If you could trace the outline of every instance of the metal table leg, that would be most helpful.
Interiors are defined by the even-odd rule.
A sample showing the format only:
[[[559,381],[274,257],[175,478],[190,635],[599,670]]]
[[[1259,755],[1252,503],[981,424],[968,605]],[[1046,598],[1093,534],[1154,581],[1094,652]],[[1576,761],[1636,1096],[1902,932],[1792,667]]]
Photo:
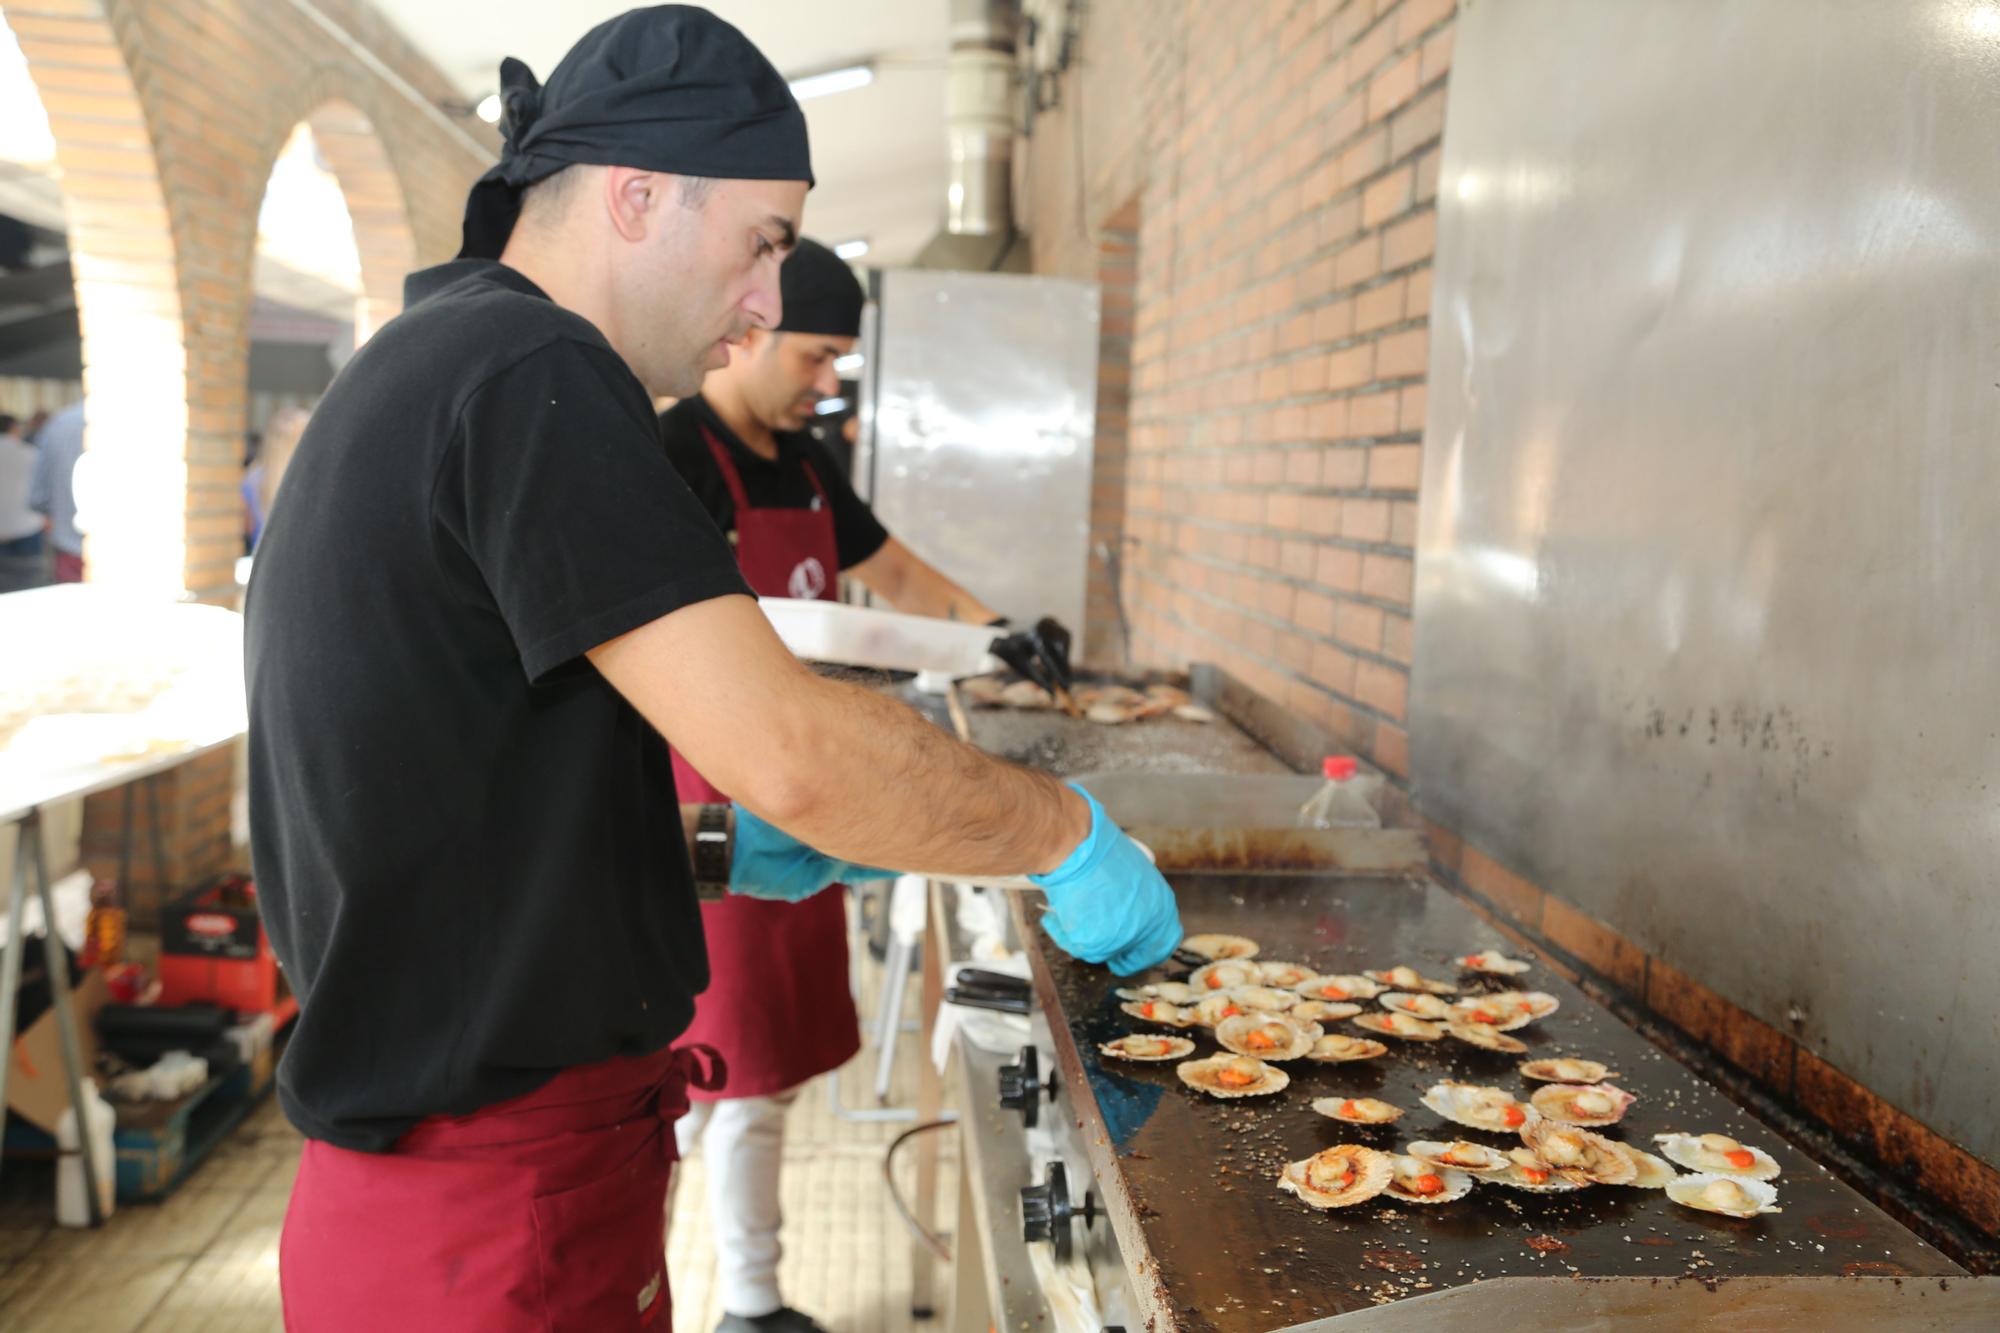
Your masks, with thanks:
[[[924,939],[920,1009],[921,1026],[916,1114],[920,1125],[940,1119],[944,1084],[931,1054],[937,1012],[943,998],[943,950],[938,934],[948,917],[942,901],[943,886],[934,882],[928,885],[924,896],[926,922],[918,938]],[[928,1134],[916,1145],[917,1157],[913,1212],[926,1231],[937,1232],[938,1135]],[[921,1242],[912,1240],[912,1316],[928,1319],[935,1313],[936,1259]]]

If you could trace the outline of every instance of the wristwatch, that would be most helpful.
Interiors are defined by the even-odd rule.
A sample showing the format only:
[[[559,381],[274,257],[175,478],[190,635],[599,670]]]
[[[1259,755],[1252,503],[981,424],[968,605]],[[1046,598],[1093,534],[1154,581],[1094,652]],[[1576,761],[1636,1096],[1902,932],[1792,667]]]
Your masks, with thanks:
[[[698,898],[718,898],[727,896],[732,866],[731,807],[725,804],[704,804],[698,814],[692,857]]]

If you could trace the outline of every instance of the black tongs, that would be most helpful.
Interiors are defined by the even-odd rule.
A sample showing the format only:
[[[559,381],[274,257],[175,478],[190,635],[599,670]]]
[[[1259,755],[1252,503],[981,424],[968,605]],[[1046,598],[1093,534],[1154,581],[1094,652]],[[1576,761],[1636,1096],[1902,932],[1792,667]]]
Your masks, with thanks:
[[[1042,617],[1032,629],[1018,631],[996,638],[990,648],[991,653],[1020,675],[1045,689],[1066,712],[1076,715],[1078,710],[1070,696],[1074,681],[1070,658],[1072,639],[1070,632],[1052,617]]]

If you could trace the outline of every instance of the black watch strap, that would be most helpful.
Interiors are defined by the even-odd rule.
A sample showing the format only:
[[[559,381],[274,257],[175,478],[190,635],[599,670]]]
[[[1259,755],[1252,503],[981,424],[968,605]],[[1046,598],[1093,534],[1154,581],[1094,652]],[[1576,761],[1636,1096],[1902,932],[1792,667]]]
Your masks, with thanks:
[[[730,831],[730,807],[724,804],[705,804],[698,815],[692,857],[698,895],[705,897],[718,897],[727,894],[733,858]]]

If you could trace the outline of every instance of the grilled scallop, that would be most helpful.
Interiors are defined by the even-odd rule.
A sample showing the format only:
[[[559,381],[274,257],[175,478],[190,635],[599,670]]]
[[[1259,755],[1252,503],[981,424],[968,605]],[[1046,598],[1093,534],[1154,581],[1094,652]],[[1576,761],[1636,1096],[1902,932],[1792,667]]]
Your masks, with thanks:
[[[1471,1175],[1462,1171],[1440,1168],[1412,1157],[1398,1155],[1392,1158],[1390,1179],[1384,1195],[1406,1203],[1437,1204],[1452,1202],[1465,1196],[1472,1188],[1474,1180]]]
[[[1436,1167],[1448,1168],[1480,1176],[1506,1171],[1513,1163],[1506,1153],[1485,1145],[1460,1140],[1451,1142],[1417,1141],[1406,1144],[1406,1155]]]
[[[1257,984],[1247,984],[1230,988],[1226,993],[1235,999],[1245,1008],[1262,1012],[1279,1013],[1290,1011],[1300,1002],[1300,998],[1294,991]]]
[[[1467,1014],[1474,1021],[1487,1021],[1504,1030],[1547,1017],[1557,1011],[1560,1001],[1545,992],[1509,990],[1471,997],[1461,1003],[1461,1007],[1469,1010],[1475,1007],[1493,1018],[1482,1017],[1478,1014]]]
[[[1342,974],[1324,974],[1309,978],[1292,988],[1305,999],[1339,1002],[1372,1000],[1381,994],[1386,987],[1365,976]]]
[[[1671,1164],[1662,1158],[1638,1149],[1627,1143],[1614,1141],[1616,1147],[1632,1160],[1637,1168],[1637,1175],[1629,1184],[1636,1188],[1649,1189],[1663,1188],[1680,1178]]]
[[[1780,1166],[1768,1153],[1719,1134],[1692,1135],[1680,1134],[1655,1135],[1655,1142],[1672,1162],[1696,1172],[1761,1181],[1773,1179],[1780,1174]]]
[[[1664,1186],[1667,1196],[1677,1203],[1690,1208],[1742,1218],[1783,1211],[1776,1204],[1777,1190],[1767,1182],[1748,1178],[1697,1173],[1680,1177]]]
[[[1223,1020],[1252,1012],[1251,1008],[1229,991],[1207,995],[1195,1004],[1190,1011],[1194,1024],[1213,1028]]]
[[[1433,1022],[1443,1020],[1452,1013],[1452,1006],[1437,996],[1428,992],[1414,993],[1391,991],[1377,997],[1377,1003],[1385,1009]]]
[[[1434,994],[1452,994],[1460,990],[1456,984],[1427,978],[1405,965],[1400,965],[1384,971],[1369,970],[1365,973],[1367,977],[1388,987],[1405,991],[1428,991]]]
[[[1215,712],[1200,703],[1189,703],[1174,708],[1171,713],[1178,719],[1192,723],[1205,724],[1214,722],[1217,716]]]
[[[1303,1202],[1317,1209],[1334,1209],[1365,1201],[1382,1193],[1388,1186],[1393,1170],[1389,1155],[1358,1145],[1336,1146],[1285,1167],[1279,1181],[1279,1189],[1298,1196]]]
[[[1006,706],[1022,710],[1045,710],[1054,707],[1054,697],[1040,685],[1024,680],[1007,685],[998,693],[998,701]]]
[[[1287,1012],[1287,1016],[1301,1021],[1316,1022],[1329,1022],[1348,1019],[1364,1011],[1359,1004],[1307,1000],[1300,1002]]]
[[[1189,976],[1188,983],[1199,990],[1213,993],[1241,986],[1259,984],[1260,968],[1256,961],[1239,958],[1214,961],[1197,968]]]
[[[1608,1067],[1597,1061],[1564,1057],[1529,1061],[1521,1064],[1518,1068],[1524,1077],[1538,1081],[1577,1084],[1597,1083],[1614,1076]]]
[[[1217,1042],[1230,1052],[1271,1061],[1286,1061],[1304,1057],[1324,1033],[1319,1025],[1293,1022],[1281,1014],[1255,1013],[1226,1018],[1215,1026]]]
[[[1530,1098],[1531,1104],[1547,1119],[1563,1123],[1587,1127],[1601,1127],[1617,1123],[1637,1097],[1613,1085],[1600,1083],[1587,1085],[1549,1084],[1537,1089]]]
[[[1183,939],[1180,948],[1212,961],[1247,959],[1255,957],[1261,948],[1253,939],[1236,935],[1209,933],[1189,936]]]
[[[1376,1058],[1386,1053],[1387,1047],[1381,1042],[1340,1033],[1326,1034],[1316,1041],[1305,1057],[1316,1062],[1333,1063],[1348,1062]]]
[[[1443,1028],[1403,1013],[1364,1013],[1351,1020],[1358,1026],[1370,1031],[1406,1040],[1423,1041],[1436,1041],[1443,1037]]]
[[[1120,1005],[1121,1011],[1133,1017],[1149,1022],[1175,1028],[1185,1028],[1197,1025],[1200,1021],[1195,1010],[1170,1003],[1164,1000],[1148,1000],[1128,1001]]]
[[[1533,1193],[1561,1193],[1570,1192],[1583,1187],[1583,1183],[1563,1176],[1528,1148],[1515,1148],[1508,1153],[1509,1167],[1484,1177],[1495,1183]]]
[[[1532,1108],[1524,1105],[1503,1089],[1445,1080],[1433,1085],[1423,1096],[1422,1104],[1444,1118],[1477,1129],[1502,1133],[1521,1131],[1541,1118]]]
[[[1099,1050],[1107,1056],[1130,1061],[1151,1062],[1182,1059],[1194,1052],[1195,1044],[1186,1038],[1133,1034],[1100,1045]]]
[[[1203,993],[1184,983],[1176,982],[1160,982],[1118,989],[1115,993],[1120,999],[1138,1001],[1150,999],[1163,1000],[1175,1005],[1191,1005],[1201,998]]]
[[[1313,969],[1297,963],[1266,961],[1259,961],[1258,966],[1258,980],[1261,985],[1290,990],[1318,975]]]
[[[1521,1128],[1521,1136],[1526,1146],[1563,1176],[1577,1182],[1610,1185],[1630,1184],[1638,1174],[1638,1164],[1613,1142],[1587,1130],[1539,1118]]]
[[[1187,1086],[1219,1098],[1235,1098],[1273,1094],[1283,1090],[1289,1085],[1289,1077],[1284,1070],[1253,1057],[1238,1055],[1224,1055],[1182,1062],[1176,1066],[1178,1076]]]
[[[1311,1104],[1312,1111],[1329,1118],[1355,1124],[1376,1125],[1391,1123],[1403,1116],[1403,1110],[1390,1103],[1372,1098],[1351,1098],[1326,1097],[1315,1099]]]
[[[1485,950],[1460,957],[1456,960],[1459,967],[1466,970],[1499,975],[1513,975],[1527,972],[1531,965],[1527,962],[1510,958],[1497,950]]]
[[[1489,1024],[1477,1023],[1466,1023],[1447,1020],[1444,1025],[1445,1031],[1451,1036],[1461,1041],[1484,1049],[1513,1054],[1524,1053],[1528,1048],[1524,1042],[1503,1033]]]

